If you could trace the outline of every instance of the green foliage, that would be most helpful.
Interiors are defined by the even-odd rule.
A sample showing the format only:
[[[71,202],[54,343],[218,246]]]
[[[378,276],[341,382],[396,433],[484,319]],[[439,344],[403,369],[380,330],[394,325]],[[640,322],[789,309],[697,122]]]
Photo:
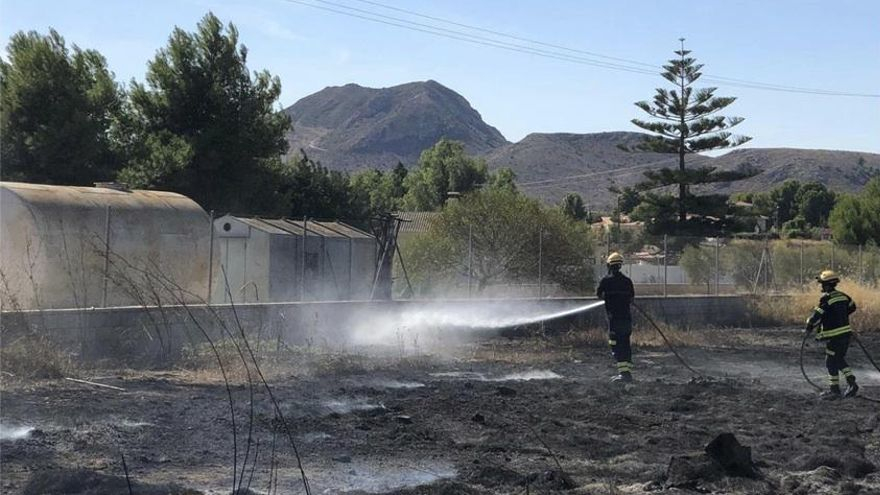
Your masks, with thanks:
[[[542,207],[540,203],[517,192],[498,188],[489,188],[465,195],[460,201],[447,204],[433,223],[429,232],[406,244],[404,251],[411,277],[418,291],[424,294],[467,284],[469,249],[472,249],[474,287],[480,291],[493,284],[508,283],[533,283],[537,280],[539,233],[543,231],[542,255],[543,259],[542,274],[545,281],[557,283],[566,290],[583,291],[590,289],[593,283],[590,262],[592,247],[588,226],[584,223],[573,221],[557,209]]]
[[[836,202],[836,196],[834,192],[828,190],[824,184],[816,183],[807,183],[802,186],[797,195],[798,211],[796,218],[803,218],[806,225],[818,227],[827,225],[829,216]]]
[[[403,184],[408,172],[401,162],[393,170],[387,173],[380,170],[364,170],[351,176],[350,184],[354,203],[365,206],[368,214],[388,213],[400,210],[403,203],[403,197],[405,190]]]
[[[503,166],[489,176],[489,188],[501,189],[513,192],[517,190],[516,183],[516,173],[511,169]]]
[[[782,227],[782,233],[785,238],[809,238],[810,236],[809,226],[803,216],[799,216],[784,223]]]
[[[684,248],[679,262],[693,283],[706,284],[708,292],[715,273],[715,263],[714,246],[708,247],[688,245]]]
[[[200,22],[194,34],[175,27],[165,48],[161,49],[149,64],[145,85],[133,82],[130,93],[130,118],[126,120],[124,135],[128,137],[129,163],[120,176],[138,187],[173,190],[187,195],[207,209],[254,212],[254,204],[265,204],[264,197],[275,194],[272,187],[280,168],[276,159],[288,150],[285,134],[290,127],[289,118],[274,108],[281,90],[280,81],[265,71],[251,74],[247,67],[247,49],[238,43],[238,30],[231,24],[225,26],[210,12]],[[172,159],[171,163],[163,162],[166,157]]]
[[[829,223],[836,241],[840,243],[857,244],[873,243],[880,246],[880,176],[870,180],[860,194],[844,196],[835,206],[830,215]]]
[[[94,50],[68,49],[63,38],[52,29],[47,36],[34,32],[18,32],[12,36],[7,47],[7,61],[0,60],[0,155],[3,179],[69,185],[90,185],[94,182],[112,179],[118,165],[111,136],[121,102],[121,92],[106,64],[104,57]]]
[[[587,216],[587,212],[582,198],[578,193],[567,193],[561,202],[559,207],[561,212],[567,217],[574,220],[584,220]]]
[[[795,237],[808,237],[814,229],[827,226],[830,213],[837,200],[836,194],[824,185],[816,182],[802,183],[796,180],[788,180],[770,191],[750,193],[738,197],[753,204],[753,212],[773,219],[784,235]]]
[[[629,214],[641,203],[641,197],[638,190],[632,187],[625,187],[620,190],[619,206],[622,213]]]
[[[405,193],[403,201],[405,209],[416,211],[433,211],[443,206],[446,202],[448,191],[467,193],[486,183],[489,176],[487,166],[484,160],[471,157],[466,154],[462,143],[443,139],[432,147],[422,152],[416,169],[410,172],[404,180]]]
[[[770,203],[774,208],[774,211],[765,212],[770,216],[775,216],[778,226],[794,218],[798,213],[799,206],[797,200],[801,185],[797,180],[787,180],[780,186],[772,190],[769,195]]]
[[[369,203],[352,193],[348,175],[340,171],[330,170],[309,158],[303,152],[298,159],[290,159],[276,174],[281,179],[276,187],[280,197],[275,204],[284,205],[285,210],[279,214],[295,218],[306,217],[324,219],[340,219],[352,221],[365,218],[369,212]]]
[[[750,137],[733,135],[729,130],[744,121],[739,117],[725,117],[716,114],[734,102],[736,98],[715,96],[716,88],[712,87],[696,89],[693,85],[701,76],[702,65],[689,55],[690,51],[682,49],[675,52],[679,57],[669,60],[661,76],[674,85],[675,89],[658,88],[652,102],[640,101],[634,104],[652,117],[651,121],[632,119],[633,124],[653,134],[638,149],[664,153],[677,153],[679,157],[679,169],[664,168],[644,173],[647,179],[636,187],[641,191],[653,191],[678,185],[677,197],[667,193],[642,194],[642,200],[649,204],[638,213],[648,222],[651,231],[698,233],[709,231],[722,232],[726,226],[724,217],[728,214],[725,201],[722,205],[714,198],[702,198],[692,193],[689,186],[712,183],[734,181],[754,176],[758,171],[745,166],[735,171],[719,171],[715,167],[685,168],[685,155],[689,154],[738,146],[750,140]],[[699,215],[701,219],[688,219],[689,213]]]

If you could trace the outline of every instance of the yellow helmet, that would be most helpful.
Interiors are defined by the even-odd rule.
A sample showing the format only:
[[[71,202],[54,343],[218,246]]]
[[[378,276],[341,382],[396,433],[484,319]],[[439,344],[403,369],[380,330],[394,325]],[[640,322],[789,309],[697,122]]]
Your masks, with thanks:
[[[834,271],[830,270],[823,270],[820,274],[816,279],[818,283],[836,283],[840,281],[839,276]]]
[[[606,261],[607,265],[622,265],[624,261],[623,256],[617,252],[613,252],[607,257]]]

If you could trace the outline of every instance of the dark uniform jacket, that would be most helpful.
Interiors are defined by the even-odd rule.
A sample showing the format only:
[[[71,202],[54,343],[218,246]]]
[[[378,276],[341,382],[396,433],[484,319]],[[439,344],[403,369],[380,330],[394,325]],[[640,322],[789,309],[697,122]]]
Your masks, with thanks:
[[[610,320],[631,320],[630,305],[634,298],[634,289],[632,281],[618,270],[603,277],[597,289],[597,298],[605,300],[605,308]]]
[[[857,309],[853,300],[846,294],[836,289],[822,295],[818,305],[807,320],[807,325],[817,331],[816,339],[827,339],[852,332],[849,322],[849,315]]]

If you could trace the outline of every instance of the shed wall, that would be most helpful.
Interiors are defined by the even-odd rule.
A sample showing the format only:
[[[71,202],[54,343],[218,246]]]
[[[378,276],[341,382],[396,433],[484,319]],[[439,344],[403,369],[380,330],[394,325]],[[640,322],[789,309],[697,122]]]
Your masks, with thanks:
[[[4,307],[15,305],[25,309],[92,307],[154,303],[157,296],[166,304],[181,296],[187,302],[198,302],[189,292],[203,298],[207,295],[210,224],[208,215],[193,201],[179,194],[145,191],[123,191],[101,188],[54,186],[0,182],[0,268],[6,281],[3,288]],[[163,286],[176,285],[183,289],[172,297]],[[109,226],[109,250],[107,235]]]

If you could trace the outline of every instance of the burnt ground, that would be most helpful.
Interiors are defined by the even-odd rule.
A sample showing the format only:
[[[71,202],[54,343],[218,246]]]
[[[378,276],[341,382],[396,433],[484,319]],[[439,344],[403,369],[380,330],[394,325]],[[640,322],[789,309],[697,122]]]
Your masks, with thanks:
[[[802,379],[798,365],[799,334],[793,331],[719,331],[681,349],[682,355],[709,378],[693,378],[664,348],[644,346],[636,350],[637,384],[626,389],[609,382],[612,366],[606,349],[599,344],[572,345],[563,339],[499,339],[458,349],[452,356],[394,356],[381,359],[355,354],[329,356],[284,350],[263,368],[294,435],[313,493],[476,494],[541,493],[611,494],[628,493],[713,493],[880,494],[880,405],[861,400],[822,402]],[[125,389],[120,391],[60,380],[19,381],[3,376],[1,420],[5,426],[33,426],[25,438],[0,441],[3,493],[128,493],[121,454],[125,457],[134,493],[232,493],[233,443],[227,390],[215,371],[183,369],[140,371],[117,369],[83,370],[78,376]],[[242,489],[249,484],[253,493],[304,493],[296,461],[264,390],[254,391],[253,434]],[[698,456],[715,436],[728,431],[751,450],[756,469],[751,477],[734,477]],[[247,443],[250,389],[239,379],[233,387],[238,431],[237,450],[241,465]],[[853,347],[851,360],[867,395],[880,398],[880,376]],[[820,381],[822,350],[814,345],[807,350],[808,374]],[[880,355],[880,335],[862,339]]]

